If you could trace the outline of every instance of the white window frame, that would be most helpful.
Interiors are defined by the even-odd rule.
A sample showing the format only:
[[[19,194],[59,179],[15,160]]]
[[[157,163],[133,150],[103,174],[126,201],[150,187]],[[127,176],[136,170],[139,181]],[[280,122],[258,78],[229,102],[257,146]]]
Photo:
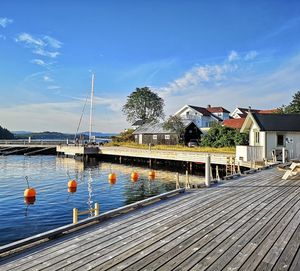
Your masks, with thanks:
[[[166,134],[165,137],[166,140],[170,140],[170,135]]]
[[[153,135],[153,140],[157,140],[157,135]]]

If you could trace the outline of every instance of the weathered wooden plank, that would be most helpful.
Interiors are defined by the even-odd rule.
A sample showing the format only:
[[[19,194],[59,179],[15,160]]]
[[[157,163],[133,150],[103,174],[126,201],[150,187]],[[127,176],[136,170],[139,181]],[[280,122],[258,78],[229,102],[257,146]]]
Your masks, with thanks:
[[[93,267],[100,268],[97,266],[97,262],[102,262],[106,260],[111,257],[116,257],[112,259],[111,264],[116,264],[114,263],[118,260],[116,256],[120,254],[122,253],[120,252],[126,252],[132,254],[132,255],[136,253],[136,251],[141,249],[141,248],[149,246],[149,244],[145,241],[147,240],[144,235],[144,237],[142,240],[138,240],[138,242],[136,242],[129,244],[127,243],[125,247],[120,248],[116,248],[114,249],[115,253],[110,253],[109,257],[104,256],[104,257],[99,258],[95,261],[87,265],[85,265],[86,268],[90,268]],[[177,225],[173,229],[169,229],[162,233],[155,236],[150,236],[151,238],[151,242],[157,241],[159,240],[170,233],[174,232],[174,231],[179,229],[180,225],[181,224]],[[236,211],[238,206],[235,206],[234,209],[237,213],[239,211]],[[204,223],[207,227],[207,218]],[[128,257],[128,255],[122,255],[119,257],[124,257],[122,256]],[[85,263],[88,259],[84,259]],[[251,196],[250,194],[250,198],[255,196]],[[91,260],[93,260],[91,255]],[[112,248],[109,249],[112,250]],[[73,264],[72,267],[74,267]],[[107,265],[106,268],[108,268]]]
[[[174,248],[179,242],[180,244],[180,240],[174,238],[170,240],[166,238],[164,240],[163,238],[163,243],[167,243],[165,244],[156,243],[154,247],[149,247],[146,249],[142,251],[137,255],[135,255],[121,263],[120,268],[119,266],[114,266],[115,270],[119,267],[119,269],[121,269],[127,265],[133,264],[135,261],[136,263],[139,258],[142,259],[137,263],[131,266],[127,269],[124,270],[138,270],[145,266],[154,259],[158,259],[158,257],[161,257],[165,259],[164,251],[165,252],[167,252]],[[215,228],[217,225],[215,222],[214,224]],[[279,196],[283,194],[281,192]],[[189,234],[189,236],[191,232],[190,230]],[[160,248],[165,247],[162,249]]]
[[[268,228],[272,225],[274,220],[280,221],[286,212],[285,208],[289,209],[288,206],[293,206],[298,200],[297,194],[299,189],[295,190],[272,209],[255,224],[251,229],[247,230],[246,227],[244,235],[242,230],[239,235],[235,234],[233,235],[227,244],[223,243],[216,247],[201,263],[204,266],[211,271],[223,270],[226,265],[237,255],[244,246],[250,242],[252,238],[258,234],[264,227]],[[199,270],[203,270],[202,269],[199,263]],[[262,214],[264,214],[264,211],[266,209],[262,210]]]
[[[297,253],[293,260],[292,264],[289,270],[292,271],[299,271],[300,269],[300,249],[298,249]]]
[[[293,234],[293,235],[289,241],[289,242],[280,256],[277,261],[273,269],[274,270],[288,270],[290,266],[291,266],[296,254],[300,247],[300,226],[299,224],[296,230]],[[299,260],[299,266],[298,270],[300,270],[300,257]]]

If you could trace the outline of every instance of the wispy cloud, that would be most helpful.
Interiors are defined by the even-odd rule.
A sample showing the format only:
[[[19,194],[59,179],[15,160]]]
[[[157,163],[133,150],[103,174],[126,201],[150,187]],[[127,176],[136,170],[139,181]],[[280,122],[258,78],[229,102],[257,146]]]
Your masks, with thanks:
[[[53,52],[45,50],[42,48],[37,48],[37,49],[33,51],[33,53],[43,56],[49,57],[52,58],[56,58],[60,53],[56,51],[57,52]]]
[[[39,59],[35,59],[31,60],[31,63],[33,63],[40,66],[45,67],[49,66],[47,65],[49,64],[44,61],[45,60]]]
[[[246,60],[246,61],[255,59],[257,57],[258,53],[258,52],[254,50],[249,52],[245,55],[244,59]]]
[[[34,36],[28,33],[23,33],[19,35],[18,35],[15,41],[21,43],[25,44],[26,47],[31,48],[33,53],[39,55],[51,58],[55,58],[61,53],[56,50],[61,48],[62,44],[63,43],[54,38],[49,36],[37,37]],[[35,63],[38,65],[40,64]],[[52,50],[55,49],[55,51]]]
[[[6,26],[8,25],[14,22],[12,21],[14,20],[4,17],[0,17],[0,26],[4,28],[8,27]]]
[[[43,78],[44,81],[49,82],[53,82],[54,81],[50,76],[46,75],[44,75]]]
[[[228,61],[231,62],[237,60],[239,57],[238,53],[236,51],[232,50],[229,55],[228,57]]]
[[[52,37],[45,35],[43,39],[45,40],[50,47],[57,49],[61,48],[62,44],[63,43],[58,40]]]
[[[52,86],[48,86],[47,89],[50,90],[56,90],[61,89],[61,87],[56,85],[50,85]],[[52,79],[52,81],[53,81],[53,80]]]

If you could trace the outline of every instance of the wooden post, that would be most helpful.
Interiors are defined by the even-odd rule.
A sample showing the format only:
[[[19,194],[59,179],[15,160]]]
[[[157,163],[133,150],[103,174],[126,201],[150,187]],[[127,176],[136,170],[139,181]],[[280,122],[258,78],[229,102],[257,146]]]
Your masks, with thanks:
[[[122,157],[120,155],[119,160],[120,165],[122,162]]]
[[[95,203],[95,208],[94,206],[95,212],[94,210],[94,215],[97,216],[99,215],[100,209],[99,203]]]
[[[190,165],[189,170],[191,174],[192,172],[193,165],[191,161],[189,164]]]
[[[286,161],[285,148],[284,146],[282,149],[282,163],[285,163]]]
[[[210,166],[210,174],[212,181],[213,179],[213,175],[212,166]]]
[[[207,155],[206,159],[205,168],[205,183],[206,187],[210,187],[211,176],[210,175],[210,167],[211,163],[210,165],[211,158],[210,160],[210,155]]]
[[[176,189],[180,189],[179,177],[179,173],[177,172],[175,176],[176,180]]]
[[[185,187],[186,189],[190,189],[189,176],[188,170],[186,170],[186,182]]]
[[[152,166],[152,162],[150,158],[149,160],[149,166],[151,169]]]
[[[237,166],[238,168],[238,172],[240,175],[241,171],[240,166],[240,162],[238,160],[238,166]]]
[[[73,208],[73,224],[76,224],[78,221],[78,209],[77,208]]]
[[[219,172],[219,168],[217,164],[216,167],[216,181],[219,182],[220,180]]]

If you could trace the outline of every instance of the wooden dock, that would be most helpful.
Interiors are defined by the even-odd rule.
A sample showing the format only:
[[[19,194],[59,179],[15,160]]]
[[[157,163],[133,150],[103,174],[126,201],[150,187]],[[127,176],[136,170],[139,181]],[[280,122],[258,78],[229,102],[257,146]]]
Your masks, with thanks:
[[[300,270],[300,180],[295,178],[287,181],[281,179],[283,172],[273,168],[240,178],[215,187],[199,190],[193,190],[172,198],[167,199],[93,225],[13,254],[1,257],[0,270],[151,270],[248,270]]]

